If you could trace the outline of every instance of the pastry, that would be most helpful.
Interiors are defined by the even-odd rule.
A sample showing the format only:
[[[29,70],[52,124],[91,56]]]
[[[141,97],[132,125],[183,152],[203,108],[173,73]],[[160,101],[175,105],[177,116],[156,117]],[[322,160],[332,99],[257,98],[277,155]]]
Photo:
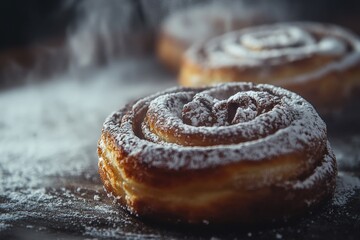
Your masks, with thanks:
[[[157,43],[157,54],[160,61],[171,70],[178,71],[181,65],[183,54],[193,43],[214,37],[230,31],[253,25],[270,21],[270,15],[266,18],[259,13],[259,10],[250,9],[243,6],[229,5],[222,6],[215,4],[208,5],[203,5],[175,12],[165,19],[161,27]]]
[[[319,112],[326,113],[342,108],[345,103],[350,100],[354,89],[360,88],[360,41],[354,34],[338,26],[315,23],[283,23],[250,28],[229,33],[194,46],[186,54],[179,78],[181,85],[194,87],[222,82],[247,81],[258,83],[268,83],[286,88],[299,94],[312,103]]]
[[[131,213],[142,218],[167,222],[193,224],[258,223],[295,216],[312,208],[332,195],[335,186],[336,166],[335,157],[327,139],[326,126],[311,105],[301,97],[284,89],[265,84],[241,83],[228,83],[211,87],[199,88],[174,88],[139,100],[110,115],[106,120],[98,143],[99,173],[107,191],[117,198],[120,204]]]

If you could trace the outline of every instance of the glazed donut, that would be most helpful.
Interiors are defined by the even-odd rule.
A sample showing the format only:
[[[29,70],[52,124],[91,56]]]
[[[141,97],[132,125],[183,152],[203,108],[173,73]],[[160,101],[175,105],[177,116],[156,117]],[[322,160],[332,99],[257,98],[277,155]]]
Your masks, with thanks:
[[[178,11],[172,14],[163,21],[159,35],[156,48],[158,57],[161,62],[170,69],[177,72],[180,68],[183,54],[191,45],[199,41],[217,36],[227,32],[256,24],[268,22],[271,20],[270,15],[266,18],[260,14],[260,10],[256,11],[253,9],[245,8],[245,9],[233,4],[230,6],[222,6],[212,4],[208,5],[202,5],[188,9]]]
[[[286,90],[269,85],[257,85],[250,83],[230,83],[207,88],[175,88],[139,100],[110,115],[105,121],[100,139],[98,143],[99,172],[106,190],[117,198],[121,205],[134,215],[153,220],[195,224],[254,223],[265,222],[295,216],[317,205],[324,200],[330,197],[334,190],[335,178],[337,172],[335,158],[327,139],[326,126],[311,105],[299,96]]]
[[[353,34],[338,26],[313,23],[283,23],[250,28],[223,35],[192,47],[186,54],[179,78],[181,85],[194,87],[222,82],[247,81],[258,83],[268,83],[286,88],[299,94],[312,103],[320,113],[327,113],[342,108],[345,103],[351,99],[352,91],[360,86],[360,40]]]

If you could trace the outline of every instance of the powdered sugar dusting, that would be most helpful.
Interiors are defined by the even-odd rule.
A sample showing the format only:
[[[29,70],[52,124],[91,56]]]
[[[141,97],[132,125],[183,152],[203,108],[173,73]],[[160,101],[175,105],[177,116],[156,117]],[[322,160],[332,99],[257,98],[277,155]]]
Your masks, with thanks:
[[[154,84],[154,74],[143,74],[154,67],[152,59],[136,60],[133,68],[118,61],[108,67],[80,74],[66,74],[58,76],[41,83],[4,90],[0,94],[1,115],[0,122],[0,239],[49,239],[60,238],[63,233],[72,234],[71,240],[85,232],[84,227],[100,228],[117,226],[126,229],[135,223],[129,223],[129,218],[108,200],[105,194],[97,172],[97,164],[96,147],[101,125],[105,116],[113,109],[135,97],[139,97],[161,88],[161,84]],[[140,66],[145,71],[137,74],[143,80],[138,84],[130,84],[124,81],[134,77],[130,70]],[[42,232],[55,232],[60,235],[44,237],[32,236],[32,234],[46,234]],[[30,231],[31,235],[20,235],[24,232]],[[170,86],[171,82],[162,82]]]
[[[355,195],[356,191],[360,191],[360,178],[346,172],[339,172],[338,176],[337,187],[335,191],[334,197],[332,201],[333,205],[338,206],[342,206],[346,205],[351,198]]]
[[[333,71],[342,71],[360,63],[360,41],[355,35],[348,31],[337,26],[312,23],[283,23],[249,28],[234,32],[228,33],[200,44],[196,44],[186,53],[187,57],[199,65],[207,68],[236,67],[241,69],[277,66],[308,58],[312,56],[334,56],[334,61],[326,64],[319,68],[301,75],[280,80],[283,82],[295,82],[304,81],[318,77]],[[277,79],[274,79],[272,83],[276,83]]]
[[[226,145],[219,143],[208,146],[180,146],[176,143],[169,143],[165,141],[160,144],[149,141],[138,136],[133,131],[132,119],[145,116],[136,113],[136,107],[123,119],[120,125],[112,116],[104,123],[104,131],[109,131],[115,136],[120,146],[130,155],[136,155],[141,163],[154,167],[164,167],[170,169],[179,169],[183,168],[198,169],[212,167],[230,163],[235,161],[250,160],[254,161],[268,159],[274,156],[292,153],[298,151],[313,151],[316,144],[326,141],[326,127],[311,105],[300,97],[285,90],[268,85],[256,85],[248,83],[222,84],[214,87],[195,90],[202,94],[215,96],[222,95],[230,89],[235,89],[240,92],[252,91],[267,92],[271,95],[276,96],[278,102],[267,112],[261,114],[252,120],[228,126],[221,126],[197,127],[184,124],[178,111],[168,111],[166,106],[169,100],[175,101],[173,97],[177,96],[181,104],[171,104],[171,106],[182,106],[186,104],[185,99],[190,100],[194,90],[185,88],[173,89],[168,92],[164,92],[139,101],[136,105],[149,105],[148,111],[161,115],[159,122],[163,128],[169,128],[174,130],[175,134],[192,135],[186,141],[192,141],[194,132],[205,138],[218,137],[223,141],[237,134],[244,140],[238,143]],[[253,138],[253,133],[262,134],[261,138]],[[307,154],[323,154],[323,149],[318,153],[310,152]],[[275,131],[267,130],[275,126]]]
[[[305,180],[296,182],[293,186],[296,189],[302,189],[306,188],[310,189],[312,187],[318,182],[325,176],[331,175],[335,175],[336,171],[336,167],[333,165],[335,164],[333,160],[335,157],[332,151],[329,143],[327,143],[327,147],[328,153],[329,154],[325,155],[324,160],[322,164],[315,168],[314,173],[307,178]]]

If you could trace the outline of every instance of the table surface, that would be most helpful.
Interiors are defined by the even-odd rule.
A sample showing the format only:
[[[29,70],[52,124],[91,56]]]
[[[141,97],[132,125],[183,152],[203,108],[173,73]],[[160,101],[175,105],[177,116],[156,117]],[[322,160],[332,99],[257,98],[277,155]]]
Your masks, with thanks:
[[[117,238],[126,239],[270,239],[359,239],[360,235],[360,129],[359,124],[342,128],[330,125],[329,130],[330,139],[338,160],[339,171],[335,196],[327,203],[315,211],[293,221],[275,226],[250,227],[242,226],[227,228],[190,228],[157,225],[132,217],[122,210],[107,197],[98,176],[96,146],[103,120],[113,111],[119,108],[128,101],[166,88],[176,84],[172,77],[159,71],[153,61],[145,59],[133,61],[120,61],[106,68],[79,73],[67,73],[46,82],[31,84],[13,89],[3,90],[0,94],[0,239],[40,239],[44,238],[73,239]]]

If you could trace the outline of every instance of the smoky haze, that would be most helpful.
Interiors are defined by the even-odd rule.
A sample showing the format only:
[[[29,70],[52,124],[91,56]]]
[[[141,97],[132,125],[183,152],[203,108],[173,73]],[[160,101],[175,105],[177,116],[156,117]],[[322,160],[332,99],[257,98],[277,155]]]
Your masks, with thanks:
[[[314,21],[338,22],[356,31],[360,32],[358,25],[348,19],[352,16],[357,15],[358,4],[354,1],[345,1],[340,4],[336,1],[318,1],[312,2],[276,0],[270,2],[265,0],[251,1],[187,0],[182,1],[174,0],[149,1],[145,0],[125,0],[121,1],[113,0],[102,1],[90,0],[83,1],[67,0],[44,4],[42,1],[23,4],[23,10],[19,10],[16,4],[6,3],[2,11],[4,20],[0,26],[6,33],[0,42],[2,49],[0,56],[0,76],[1,88],[24,83],[31,83],[48,79],[53,75],[69,72],[83,71],[87,69],[111,64],[116,60],[123,57],[143,56],[152,53],[157,32],[163,19],[170,14],[182,9],[186,9],[205,4],[210,5],[225,5],[230,4],[240,10],[238,14],[243,14],[255,9],[266,15],[271,15],[275,21],[309,20]],[[9,31],[8,21],[13,22],[13,27]]]

